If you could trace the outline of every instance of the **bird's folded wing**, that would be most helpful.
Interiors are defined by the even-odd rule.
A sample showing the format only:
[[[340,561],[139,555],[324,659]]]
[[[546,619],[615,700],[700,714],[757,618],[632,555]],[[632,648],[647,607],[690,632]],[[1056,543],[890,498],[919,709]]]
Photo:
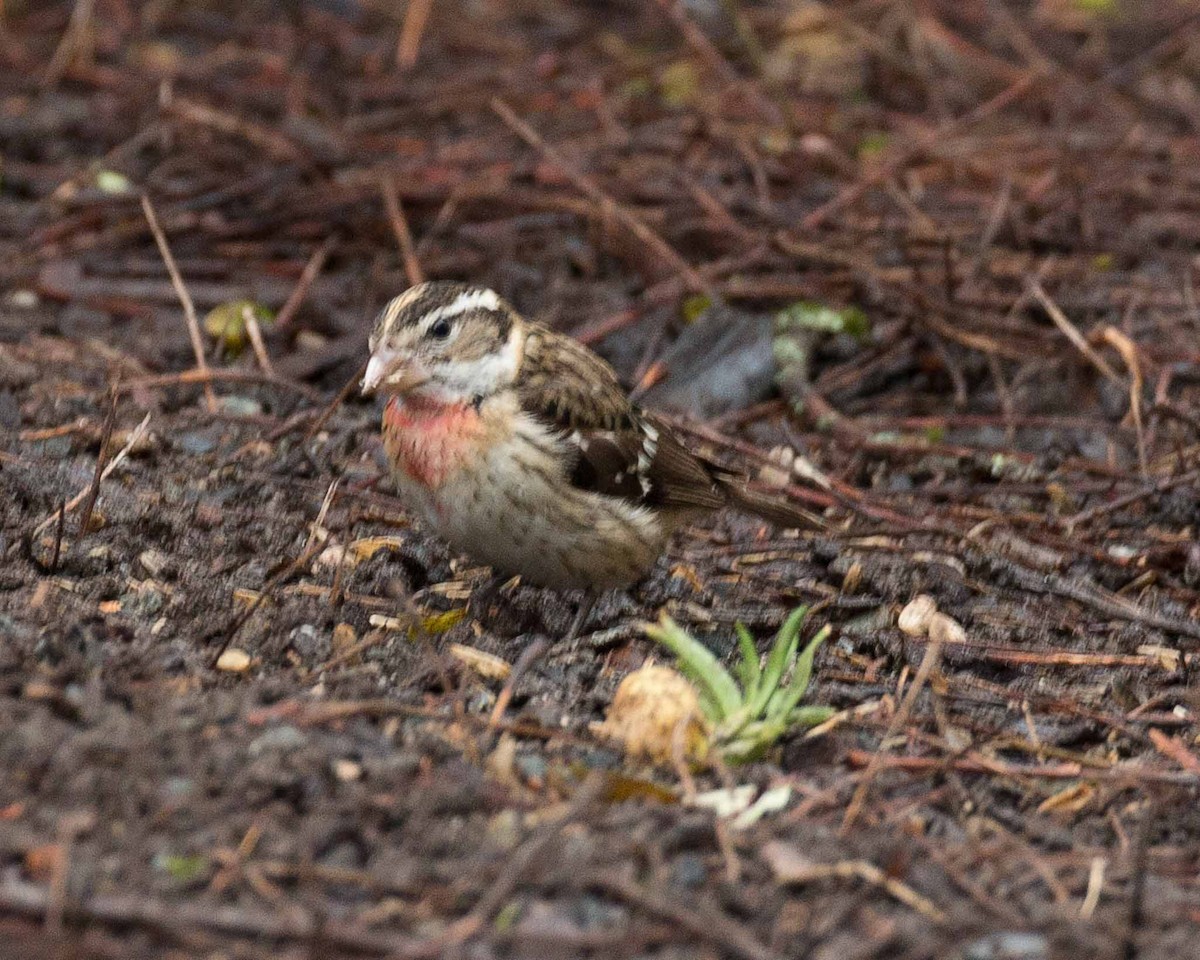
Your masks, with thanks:
[[[726,503],[726,493],[709,468],[672,437],[670,430],[639,410],[629,399],[609,365],[572,339],[535,326],[527,335],[519,385],[522,409],[561,435],[574,456],[566,472],[571,483],[578,488],[624,499],[635,505],[717,509]]]

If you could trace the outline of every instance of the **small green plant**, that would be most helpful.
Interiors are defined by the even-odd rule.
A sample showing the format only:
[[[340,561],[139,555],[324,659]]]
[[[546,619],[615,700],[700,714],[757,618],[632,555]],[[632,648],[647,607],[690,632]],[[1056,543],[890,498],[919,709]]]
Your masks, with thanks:
[[[738,661],[732,675],[712,652],[664,614],[659,623],[646,628],[647,635],[673,652],[681,672],[696,686],[704,713],[713,726],[713,742],[729,762],[744,762],[761,756],[774,742],[791,730],[815,726],[832,716],[832,708],[817,706],[799,706],[811,679],[815,651],[830,634],[830,626],[824,626],[800,652],[799,633],[809,611],[806,605],[793,611],[780,628],[764,665],[761,661],[752,636],[743,623],[736,624],[739,649]]]

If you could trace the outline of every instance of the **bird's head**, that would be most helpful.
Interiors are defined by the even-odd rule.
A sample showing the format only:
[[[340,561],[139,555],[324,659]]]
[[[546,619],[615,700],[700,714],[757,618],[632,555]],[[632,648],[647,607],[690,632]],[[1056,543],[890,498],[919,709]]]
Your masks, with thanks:
[[[368,341],[371,353],[362,386],[363,392],[412,397],[436,403],[476,402],[513,384],[521,361],[522,338],[519,318],[515,311],[492,290],[456,282],[427,282],[416,285],[390,301],[381,312]]]

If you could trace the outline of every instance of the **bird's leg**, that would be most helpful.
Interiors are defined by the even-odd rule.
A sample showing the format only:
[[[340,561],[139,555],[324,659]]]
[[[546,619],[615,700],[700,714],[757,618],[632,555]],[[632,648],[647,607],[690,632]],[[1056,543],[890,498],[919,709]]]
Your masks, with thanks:
[[[490,718],[490,725],[494,727],[501,722],[513,695],[516,685],[523,676],[550,648],[551,644],[547,638],[539,636],[536,640],[524,649],[513,666],[509,676],[498,697]],[[577,638],[598,599],[598,594],[588,590],[578,608],[566,635],[562,640],[569,641]]]
[[[574,640],[580,635],[588,617],[594,609],[598,599],[598,594],[588,589],[579,605],[566,635],[563,639],[567,641]]]

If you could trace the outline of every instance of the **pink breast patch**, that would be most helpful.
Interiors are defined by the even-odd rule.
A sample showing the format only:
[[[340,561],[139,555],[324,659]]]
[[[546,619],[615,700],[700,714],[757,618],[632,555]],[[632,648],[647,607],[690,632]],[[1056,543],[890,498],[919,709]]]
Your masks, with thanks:
[[[414,480],[435,491],[471,457],[476,455],[483,431],[479,415],[471,405],[461,403],[451,404],[414,403],[411,397],[406,402],[394,397],[384,406],[383,429],[385,447],[395,465]]]

